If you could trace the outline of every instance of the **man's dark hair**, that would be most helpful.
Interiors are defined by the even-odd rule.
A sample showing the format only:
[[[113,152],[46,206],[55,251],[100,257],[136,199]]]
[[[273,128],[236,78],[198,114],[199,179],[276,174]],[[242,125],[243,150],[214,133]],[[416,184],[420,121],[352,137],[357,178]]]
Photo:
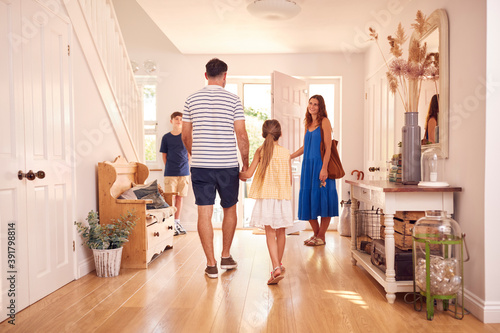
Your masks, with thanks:
[[[227,72],[228,67],[226,63],[221,60],[217,58],[212,58],[206,65],[206,72],[208,77],[212,78],[217,77],[222,74],[226,72]]]
[[[175,112],[173,112],[170,117],[171,119],[171,120],[178,116],[182,117],[183,115],[181,112],[177,111]]]

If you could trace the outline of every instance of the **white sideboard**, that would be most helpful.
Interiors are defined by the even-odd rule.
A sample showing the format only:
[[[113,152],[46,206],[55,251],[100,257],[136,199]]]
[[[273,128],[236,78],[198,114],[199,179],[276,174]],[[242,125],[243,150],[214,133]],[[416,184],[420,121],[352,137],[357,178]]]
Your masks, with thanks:
[[[355,211],[358,206],[358,200],[371,206],[382,209],[384,214],[386,263],[386,274],[371,263],[370,255],[356,250],[356,242],[351,242],[351,258],[353,265],[359,264],[366,269],[373,278],[385,288],[387,301],[392,304],[395,300],[397,292],[413,292],[413,281],[396,281],[394,265],[395,248],[394,235],[394,215],[396,211],[415,211],[438,210],[446,211],[449,218],[454,211],[453,198],[454,193],[463,190],[459,187],[420,187],[416,185],[402,185],[386,181],[350,180],[346,180],[346,183],[351,185],[351,235],[355,235],[356,231],[355,218]]]

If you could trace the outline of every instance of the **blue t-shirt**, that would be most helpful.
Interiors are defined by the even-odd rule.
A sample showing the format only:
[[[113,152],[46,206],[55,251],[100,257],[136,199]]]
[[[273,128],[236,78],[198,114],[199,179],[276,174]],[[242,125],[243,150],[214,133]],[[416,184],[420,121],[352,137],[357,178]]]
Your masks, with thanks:
[[[160,150],[161,153],[167,153],[167,161],[165,167],[164,176],[189,176],[189,165],[188,154],[186,149],[182,141],[181,134],[177,135],[174,135],[169,132],[163,136],[161,143]]]

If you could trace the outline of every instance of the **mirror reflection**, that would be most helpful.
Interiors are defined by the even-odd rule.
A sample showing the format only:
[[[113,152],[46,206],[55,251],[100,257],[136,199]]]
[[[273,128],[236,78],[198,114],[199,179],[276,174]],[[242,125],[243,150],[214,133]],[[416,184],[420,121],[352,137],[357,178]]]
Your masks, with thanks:
[[[423,123],[424,134],[422,140],[422,145],[437,143],[439,142],[439,123],[438,119],[439,107],[439,101],[438,103],[439,95],[435,93],[432,97],[428,107],[428,111],[426,113],[426,117]]]
[[[422,138],[422,150],[435,147],[441,150],[446,159],[448,156],[448,136],[449,92],[449,71],[448,54],[449,50],[448,37],[448,19],[445,9],[437,9],[427,18],[428,28],[420,35],[414,31],[410,39],[417,39],[422,43],[426,43],[426,60],[432,64],[426,80],[420,81],[422,85],[418,102],[419,124],[421,128]]]
[[[438,118],[439,108],[439,31],[436,26],[435,29],[420,41],[426,44],[427,52],[426,60],[424,61],[431,63],[427,80],[422,81],[421,94],[419,100],[419,124],[421,127],[423,135],[422,140],[422,145],[437,143],[439,142],[439,120]]]

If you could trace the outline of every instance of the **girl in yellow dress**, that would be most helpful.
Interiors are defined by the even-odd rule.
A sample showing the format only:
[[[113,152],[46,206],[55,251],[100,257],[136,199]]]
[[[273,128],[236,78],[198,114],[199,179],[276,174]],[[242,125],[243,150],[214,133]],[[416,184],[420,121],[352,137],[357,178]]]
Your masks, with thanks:
[[[250,226],[265,227],[267,244],[273,268],[268,284],[276,284],[284,278],[284,268],[282,262],[286,239],[285,228],[293,225],[293,213],[291,199],[291,171],[290,154],[288,150],[278,144],[278,140],[281,136],[281,126],[277,120],[272,119],[264,122],[262,129],[262,135],[265,139],[263,145],[258,148],[248,170],[240,173],[240,179],[248,179],[256,172],[249,193],[249,197],[256,199],[250,222]]]

